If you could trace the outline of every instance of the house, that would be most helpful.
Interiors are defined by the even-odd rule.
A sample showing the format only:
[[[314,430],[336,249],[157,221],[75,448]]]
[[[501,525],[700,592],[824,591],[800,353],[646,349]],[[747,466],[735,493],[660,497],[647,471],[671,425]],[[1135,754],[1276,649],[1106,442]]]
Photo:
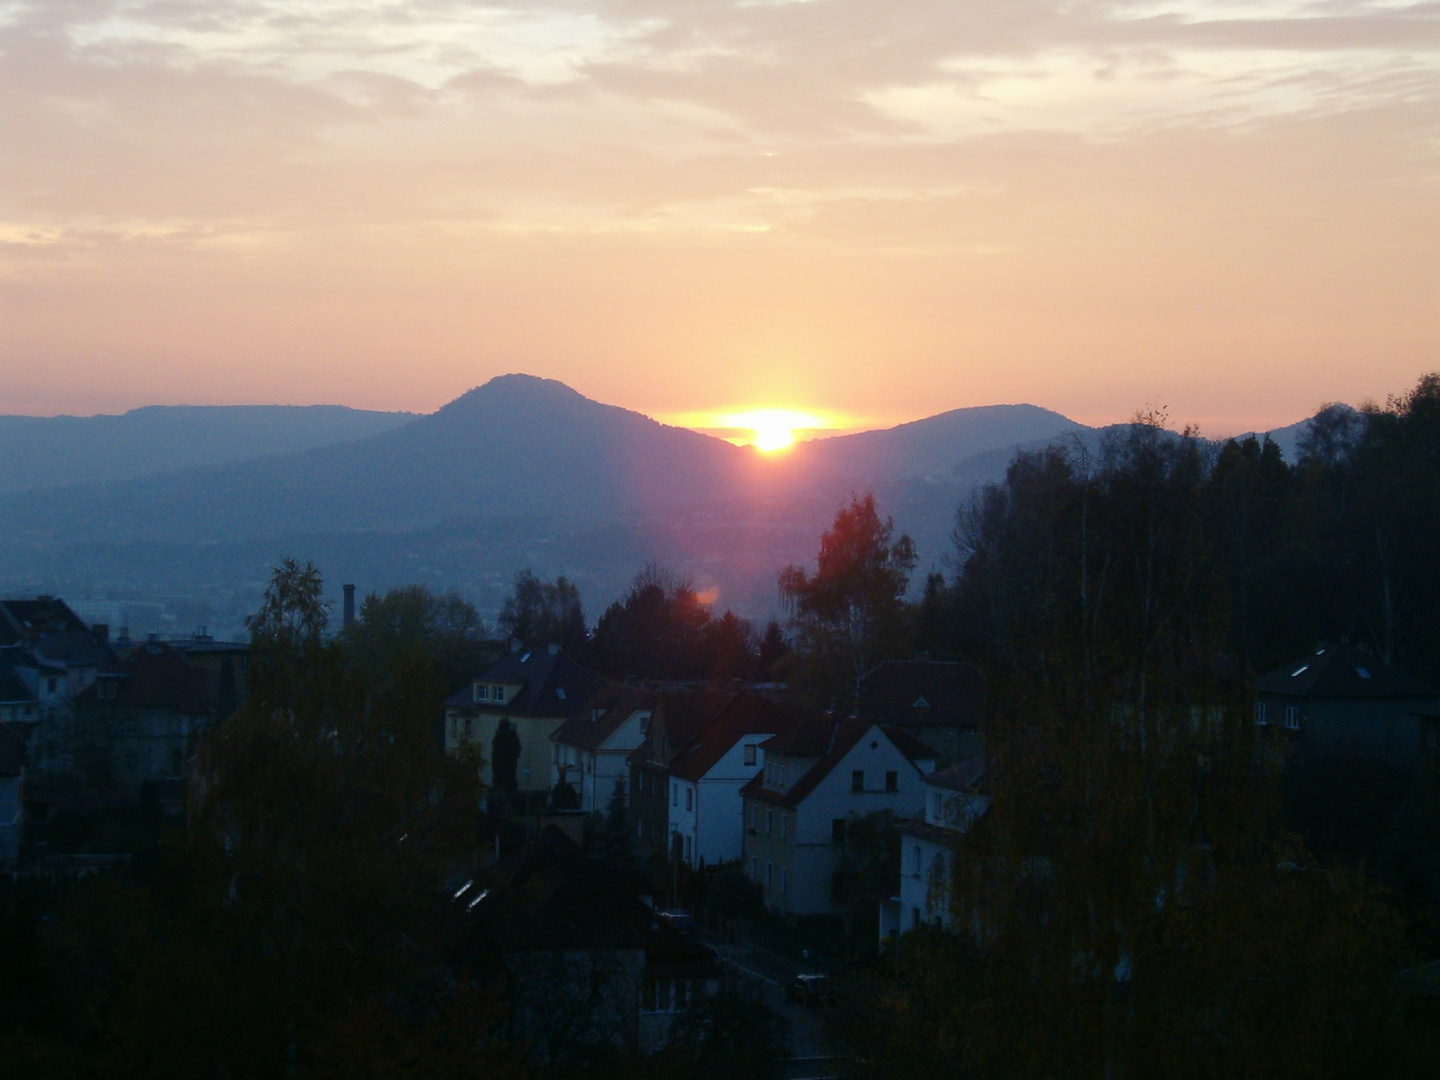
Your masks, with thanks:
[[[692,744],[736,696],[733,692],[714,690],[670,690],[657,692],[646,740],[626,758],[630,776],[630,813],[635,825],[637,841],[655,863],[662,864],[668,860],[671,852],[670,805],[672,798],[669,773],[670,760],[680,751]]]
[[[690,690],[658,692],[648,740],[630,756],[632,809],[639,841],[649,843],[654,858],[667,860],[673,852],[690,867],[738,860],[743,852],[741,788],[759,773],[765,760],[760,745],[810,715],[797,707],[776,702],[751,691]]]
[[[216,718],[223,720],[229,718],[245,699],[248,692],[248,668],[250,647],[248,642],[219,641],[202,630],[189,637],[168,643],[195,668],[214,671],[216,681]]]
[[[217,709],[219,681],[216,671],[192,664],[181,652],[165,642],[150,640],[135,647],[121,663],[99,674],[73,701],[77,765],[97,777],[109,774],[120,786],[137,788],[146,781],[182,778],[204,732],[221,717]]]
[[[861,720],[902,730],[932,748],[941,767],[983,753],[980,731],[983,705],[983,675],[972,663],[942,662],[919,659],[910,661],[885,661],[866,673],[860,680],[856,716]]]
[[[8,866],[18,858],[24,818],[24,782],[26,751],[23,739],[5,724],[0,722],[0,867]]]
[[[577,793],[579,809],[587,813],[605,813],[617,782],[623,794],[629,790],[627,756],[639,747],[646,737],[654,707],[654,693],[638,688],[608,685],[597,692],[550,736],[553,746],[552,786],[571,785]]]
[[[817,715],[790,704],[781,704],[749,691],[737,693],[691,741],[671,754],[668,764],[669,803],[668,810],[669,845],[691,867],[739,860],[743,853],[743,810],[741,789],[761,772],[766,758],[761,748],[770,739]]]
[[[552,735],[572,716],[585,707],[605,683],[599,677],[575,663],[555,646],[544,650],[512,651],[446,701],[445,744],[449,753],[472,747],[481,757],[481,781],[488,787],[495,787],[492,758],[495,736],[502,723],[509,725],[519,738],[520,754],[515,773],[516,791],[529,796],[542,796],[550,790],[553,768]]]
[[[841,914],[846,909],[848,884],[844,856],[850,820],[884,810],[903,818],[921,811],[924,792],[922,776],[934,770],[935,753],[908,733],[855,718],[808,719],[762,744],[764,770],[742,788],[744,823],[743,866],[751,878],[762,886],[766,905],[779,914],[803,916]]]
[[[108,642],[108,627],[103,625],[89,626],[62,600],[52,596],[41,596],[34,599],[0,600],[0,648],[19,646],[26,648],[38,664],[52,670],[45,678],[52,678],[55,670],[63,671],[64,685],[51,688],[62,690],[67,698],[72,697],[91,682],[100,671],[112,665],[117,659]]]
[[[1385,762],[1407,774],[1423,772],[1429,757],[1427,745],[1434,723],[1426,719],[1440,712],[1440,690],[1384,662],[1369,652],[1344,644],[1326,646],[1256,679],[1256,724],[1281,728],[1289,738],[1300,762],[1334,759],[1359,759]]]
[[[0,650],[0,723],[12,725],[23,741],[28,742],[28,732],[39,723],[42,709],[38,693],[12,664],[18,658],[14,647]]]
[[[987,762],[979,756],[927,774],[923,779],[923,810],[900,824],[900,874],[898,894],[880,904],[880,934],[882,941],[925,924],[950,927],[949,895],[950,868],[957,838],[985,813],[989,803]]]

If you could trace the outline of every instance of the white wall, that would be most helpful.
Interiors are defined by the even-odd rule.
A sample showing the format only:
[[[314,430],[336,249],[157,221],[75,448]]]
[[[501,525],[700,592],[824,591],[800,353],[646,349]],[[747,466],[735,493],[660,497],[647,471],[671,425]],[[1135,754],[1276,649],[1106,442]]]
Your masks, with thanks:
[[[773,736],[773,732],[742,736],[706,773],[697,784],[673,779],[672,784],[679,785],[679,798],[669,811],[671,824],[681,835],[689,837],[689,863],[696,867],[702,857],[708,866],[740,858],[743,846],[743,808],[740,789],[762,769],[764,756],[758,745]],[[746,764],[746,746],[755,747],[752,764]],[[686,790],[692,792],[690,809],[686,805]]]

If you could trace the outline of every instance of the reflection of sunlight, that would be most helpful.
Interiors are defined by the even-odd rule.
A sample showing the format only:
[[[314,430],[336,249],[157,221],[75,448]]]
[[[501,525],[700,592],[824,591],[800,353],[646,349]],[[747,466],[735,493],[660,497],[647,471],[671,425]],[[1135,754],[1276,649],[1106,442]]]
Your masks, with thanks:
[[[797,410],[776,408],[763,408],[729,412],[688,413],[671,418],[675,423],[721,437],[737,445],[751,445],[765,454],[787,450],[800,438],[814,434],[850,428],[853,424],[837,416]]]

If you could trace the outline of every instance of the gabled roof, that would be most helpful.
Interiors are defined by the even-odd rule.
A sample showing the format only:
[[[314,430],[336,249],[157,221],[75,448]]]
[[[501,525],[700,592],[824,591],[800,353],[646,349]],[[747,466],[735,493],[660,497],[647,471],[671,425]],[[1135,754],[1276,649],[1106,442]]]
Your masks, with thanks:
[[[743,737],[766,735],[777,737],[803,723],[807,716],[814,715],[796,706],[777,703],[753,693],[743,692],[733,696],[731,700],[692,741],[671,760],[669,768],[670,776],[698,783]]]
[[[0,646],[26,644],[37,650],[43,659],[72,666],[100,666],[114,661],[113,653],[62,599],[51,597],[43,597],[31,600],[0,600]]]
[[[984,756],[976,756],[954,764],[944,769],[929,773],[924,778],[925,784],[962,792],[981,792],[987,783],[988,763]]]
[[[195,715],[209,713],[217,704],[218,673],[204,668],[194,667],[177,651],[168,644],[156,641],[140,644],[114,671],[105,673],[75,697],[77,704],[90,705],[103,703],[99,688],[108,684],[117,686],[115,700],[117,704],[140,708],[170,709],[177,713]]]
[[[21,737],[15,733],[6,725],[0,723],[0,778],[12,778],[23,774],[26,755],[25,743]]]
[[[572,715],[606,684],[599,676],[580,666],[563,653],[537,649],[509,653],[485,671],[471,679],[468,684],[446,701],[447,707],[464,710],[483,709],[511,714],[551,717]],[[475,682],[514,685],[522,687],[507,704],[502,706],[473,701],[472,686]]]
[[[1258,692],[1312,698],[1440,698],[1440,690],[1398,669],[1383,663],[1378,657],[1349,645],[1322,647],[1309,655],[1257,678],[1256,685]]]
[[[550,736],[552,741],[594,752],[634,714],[654,707],[653,694],[638,688],[610,684],[590,697],[584,708],[577,711]],[[601,715],[595,717],[597,709]]]
[[[979,727],[983,702],[983,678],[978,668],[967,662],[909,661],[884,661],[862,677],[859,688],[857,717],[862,720],[891,725],[955,727]]]
[[[771,754],[807,758],[820,757],[801,778],[783,793],[764,788],[764,773],[758,774],[740,789],[742,794],[787,807],[797,806],[823,781],[854,747],[872,731],[878,730],[918,769],[918,761],[934,760],[934,752],[903,732],[853,718],[831,718],[804,722],[791,731],[766,741],[762,746],[768,758]],[[812,751],[825,747],[819,755]]]

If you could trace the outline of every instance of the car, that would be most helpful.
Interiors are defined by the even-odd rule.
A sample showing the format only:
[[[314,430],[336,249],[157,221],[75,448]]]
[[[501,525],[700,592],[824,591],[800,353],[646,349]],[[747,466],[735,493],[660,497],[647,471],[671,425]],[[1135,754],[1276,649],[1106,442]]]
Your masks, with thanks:
[[[828,976],[817,974],[799,974],[786,985],[786,995],[788,1000],[811,1006],[833,1004],[836,998]]]

